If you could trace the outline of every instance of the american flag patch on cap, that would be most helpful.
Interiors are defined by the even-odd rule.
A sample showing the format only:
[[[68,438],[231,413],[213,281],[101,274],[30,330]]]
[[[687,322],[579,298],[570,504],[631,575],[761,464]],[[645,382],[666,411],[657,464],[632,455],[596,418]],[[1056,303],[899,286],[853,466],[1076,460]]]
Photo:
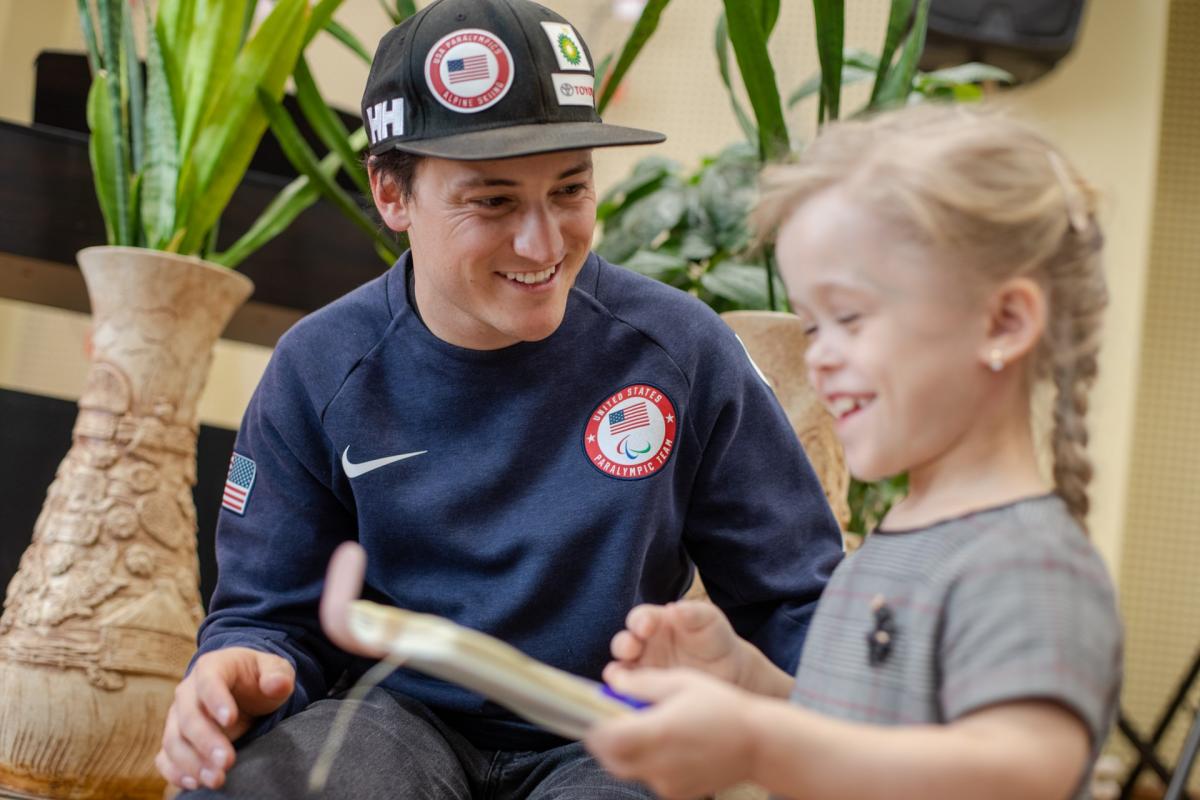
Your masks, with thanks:
[[[222,507],[243,516],[256,475],[256,464],[253,460],[235,452],[232,456],[227,479],[224,490]]]

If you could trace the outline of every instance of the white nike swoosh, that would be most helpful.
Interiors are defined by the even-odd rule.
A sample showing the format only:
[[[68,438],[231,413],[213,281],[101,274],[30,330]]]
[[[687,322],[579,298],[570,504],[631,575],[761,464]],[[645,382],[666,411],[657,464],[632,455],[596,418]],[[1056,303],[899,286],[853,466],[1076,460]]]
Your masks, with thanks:
[[[351,462],[348,458],[349,447],[347,446],[342,455],[341,462],[347,477],[354,478],[386,465],[426,453],[429,451],[419,451],[385,457],[356,464]]]

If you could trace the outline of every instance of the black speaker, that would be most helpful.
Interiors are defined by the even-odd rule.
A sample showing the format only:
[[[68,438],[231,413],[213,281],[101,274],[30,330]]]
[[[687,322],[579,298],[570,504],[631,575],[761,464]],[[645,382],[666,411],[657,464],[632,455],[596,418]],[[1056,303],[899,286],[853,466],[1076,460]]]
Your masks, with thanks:
[[[1048,72],[1072,49],[1079,31],[1085,0],[932,0],[930,8],[927,41],[920,63],[922,69],[929,70],[975,61],[990,64],[1008,70],[1021,83],[1032,81]]]

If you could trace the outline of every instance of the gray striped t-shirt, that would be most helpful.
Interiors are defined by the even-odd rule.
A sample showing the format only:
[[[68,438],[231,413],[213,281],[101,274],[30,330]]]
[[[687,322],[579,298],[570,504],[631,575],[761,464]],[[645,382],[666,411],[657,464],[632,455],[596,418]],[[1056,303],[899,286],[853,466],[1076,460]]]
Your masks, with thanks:
[[[887,725],[947,723],[990,704],[1027,699],[1047,699],[1061,703],[1087,723],[1096,756],[1115,715],[1121,676],[1122,633],[1111,582],[1100,557],[1057,495],[1047,495],[963,516],[915,531],[877,531],[837,567],[822,597],[807,638],[792,696],[793,702],[838,718]],[[889,648],[872,664],[868,638],[882,626],[891,631]],[[1088,781],[1082,780],[1076,797],[1087,797]],[[875,611],[879,597],[885,606],[882,616]]]

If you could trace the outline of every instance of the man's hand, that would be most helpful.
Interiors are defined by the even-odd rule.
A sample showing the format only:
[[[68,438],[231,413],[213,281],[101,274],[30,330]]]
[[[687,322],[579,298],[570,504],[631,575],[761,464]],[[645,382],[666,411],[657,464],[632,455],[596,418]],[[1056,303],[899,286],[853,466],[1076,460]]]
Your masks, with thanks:
[[[694,671],[646,669],[622,672],[613,685],[619,692],[655,703],[651,708],[597,724],[588,733],[583,742],[606,769],[619,778],[641,781],[663,798],[690,798],[708,795],[743,781],[750,775],[754,758],[754,735],[748,717],[761,700],[724,683]]]
[[[202,785],[219,789],[235,759],[232,743],[247,731],[255,719],[278,709],[293,691],[295,672],[290,663],[281,657],[247,648],[234,647],[209,652],[198,659],[191,672],[176,688],[174,701],[168,713],[161,749],[155,760],[158,770],[169,783],[185,789],[195,789]]]
[[[610,647],[615,662],[608,665],[605,671],[606,680],[615,676],[622,669],[653,667],[661,668],[684,667],[698,670],[730,683],[738,683],[744,666],[745,656],[742,648],[750,646],[739,638],[722,612],[713,604],[700,601],[682,601],[663,606],[641,605],[634,608],[626,617],[626,629],[613,636]]]

